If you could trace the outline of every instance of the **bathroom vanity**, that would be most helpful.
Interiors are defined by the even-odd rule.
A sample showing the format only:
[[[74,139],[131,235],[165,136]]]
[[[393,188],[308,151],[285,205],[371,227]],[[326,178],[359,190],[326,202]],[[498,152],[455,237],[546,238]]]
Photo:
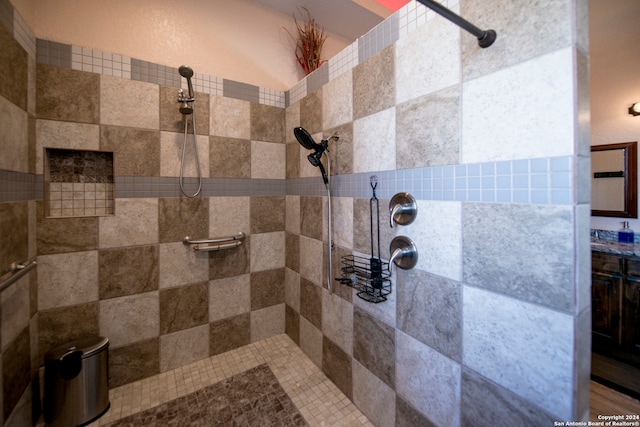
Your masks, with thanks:
[[[608,241],[600,241],[592,244],[592,374],[640,395],[640,244],[620,244]]]

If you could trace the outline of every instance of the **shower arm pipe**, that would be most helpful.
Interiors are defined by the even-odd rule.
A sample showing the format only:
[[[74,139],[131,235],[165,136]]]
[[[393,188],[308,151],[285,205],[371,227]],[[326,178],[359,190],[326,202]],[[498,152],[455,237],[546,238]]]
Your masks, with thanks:
[[[477,37],[479,47],[486,48],[493,44],[497,36],[495,31],[491,29],[485,31],[477,27],[445,7],[433,0],[415,0],[417,1],[460,27],[473,35]]]

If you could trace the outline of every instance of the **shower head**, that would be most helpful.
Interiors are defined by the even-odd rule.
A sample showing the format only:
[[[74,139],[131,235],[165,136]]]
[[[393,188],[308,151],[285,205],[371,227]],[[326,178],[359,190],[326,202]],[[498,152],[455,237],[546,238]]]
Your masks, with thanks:
[[[308,132],[304,128],[300,127],[296,127],[294,130],[294,134],[299,143],[306,149],[319,151],[320,150],[324,150],[325,147],[321,145],[316,143]]]
[[[193,74],[193,70],[189,67],[184,65],[179,67],[179,74],[183,77],[187,78],[188,79],[192,77],[194,73]]]
[[[194,97],[194,92],[192,84],[191,77],[193,77],[194,73],[192,69],[193,68],[187,67],[189,66],[181,65],[178,70],[180,75],[185,78],[187,79],[188,88],[189,92],[189,98],[193,99]]]
[[[315,151],[307,156],[308,161],[315,167],[319,167],[325,185],[328,185],[328,178],[321,160],[322,155],[326,154],[329,140],[322,140],[320,144],[316,143],[308,132],[303,127],[296,127],[294,130],[294,134],[300,145],[309,150]],[[328,139],[338,139],[337,134]]]

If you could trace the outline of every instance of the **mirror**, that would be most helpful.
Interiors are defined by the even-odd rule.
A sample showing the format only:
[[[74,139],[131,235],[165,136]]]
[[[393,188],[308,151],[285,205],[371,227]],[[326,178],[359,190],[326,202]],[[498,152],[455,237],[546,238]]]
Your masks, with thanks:
[[[591,146],[591,198],[592,216],[637,218],[637,142],[623,143]]]

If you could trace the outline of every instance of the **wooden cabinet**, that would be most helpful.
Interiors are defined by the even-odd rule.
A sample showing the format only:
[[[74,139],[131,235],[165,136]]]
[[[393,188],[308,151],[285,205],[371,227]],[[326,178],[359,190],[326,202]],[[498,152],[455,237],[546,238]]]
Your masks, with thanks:
[[[596,352],[636,366],[640,366],[640,258],[615,255],[597,252],[592,252],[592,349]]]

